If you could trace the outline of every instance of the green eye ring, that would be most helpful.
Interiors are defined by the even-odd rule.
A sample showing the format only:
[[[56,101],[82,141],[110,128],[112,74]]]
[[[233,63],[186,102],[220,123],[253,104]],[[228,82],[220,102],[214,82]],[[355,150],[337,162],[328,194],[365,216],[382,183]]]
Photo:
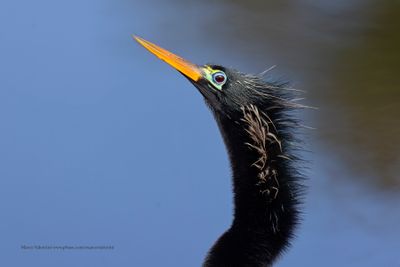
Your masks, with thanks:
[[[208,66],[205,70],[207,79],[213,86],[214,87],[219,90],[222,90],[223,85],[225,84],[227,80],[227,76],[224,72],[220,70],[216,70],[212,69],[209,67]]]

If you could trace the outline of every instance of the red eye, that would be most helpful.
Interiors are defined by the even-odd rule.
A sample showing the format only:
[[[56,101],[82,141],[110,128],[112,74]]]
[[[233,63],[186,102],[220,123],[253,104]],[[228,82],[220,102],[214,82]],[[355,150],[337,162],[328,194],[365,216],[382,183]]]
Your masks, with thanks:
[[[215,80],[217,83],[221,83],[225,81],[225,77],[222,75],[217,75],[216,77],[215,75]]]
[[[226,79],[226,75],[222,72],[218,72],[214,74],[213,77],[214,82],[218,84],[219,85],[221,85],[225,83]]]

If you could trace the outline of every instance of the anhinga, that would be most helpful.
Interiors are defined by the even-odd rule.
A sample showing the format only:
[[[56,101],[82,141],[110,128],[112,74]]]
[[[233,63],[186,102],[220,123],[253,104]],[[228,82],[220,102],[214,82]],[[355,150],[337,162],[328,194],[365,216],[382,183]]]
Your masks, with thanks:
[[[298,206],[301,193],[301,176],[295,167],[296,160],[291,147],[295,140],[293,134],[299,124],[291,117],[290,111],[300,106],[289,99],[291,91],[282,84],[263,81],[261,76],[243,74],[238,71],[218,65],[209,65],[199,66],[191,63],[139,37],[133,37],[148,50],[183,74],[201,93],[212,112],[217,122],[228,152],[233,175],[234,207],[234,218],[231,226],[216,242],[208,253],[203,266],[208,267],[220,267],[271,266],[278,256],[287,248],[294,229],[298,221]]]

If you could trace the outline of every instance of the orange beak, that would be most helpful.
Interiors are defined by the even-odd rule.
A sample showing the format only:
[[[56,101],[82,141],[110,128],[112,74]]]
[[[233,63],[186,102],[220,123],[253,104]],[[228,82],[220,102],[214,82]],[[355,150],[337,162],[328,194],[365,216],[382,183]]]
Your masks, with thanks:
[[[158,46],[139,37],[133,35],[134,39],[159,58],[167,63],[193,81],[198,81],[203,75],[201,69],[197,65],[193,64],[174,54]]]

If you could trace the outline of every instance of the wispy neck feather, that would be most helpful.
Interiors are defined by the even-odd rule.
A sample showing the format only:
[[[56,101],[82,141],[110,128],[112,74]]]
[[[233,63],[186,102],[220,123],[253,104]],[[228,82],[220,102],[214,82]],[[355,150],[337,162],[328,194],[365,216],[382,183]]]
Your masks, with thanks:
[[[217,241],[211,249],[204,263],[203,267],[222,267],[271,266],[278,256],[287,248],[294,229],[298,221],[298,200],[301,187],[298,183],[300,178],[294,168],[293,163],[294,158],[290,155],[289,144],[292,140],[288,124],[278,122],[283,118],[284,105],[279,106],[275,109],[249,104],[241,107],[241,113],[238,120],[234,120],[229,116],[215,114],[220,129],[229,154],[233,176],[234,200],[234,218],[231,226]]]

